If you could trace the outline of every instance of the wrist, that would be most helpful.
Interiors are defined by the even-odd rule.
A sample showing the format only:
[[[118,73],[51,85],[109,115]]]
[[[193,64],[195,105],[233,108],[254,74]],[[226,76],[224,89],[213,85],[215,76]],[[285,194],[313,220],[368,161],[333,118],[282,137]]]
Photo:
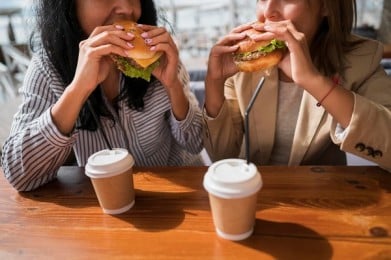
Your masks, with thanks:
[[[322,105],[323,107],[323,103],[326,102],[329,97],[333,95],[333,94],[341,83],[340,81],[340,77],[337,75],[331,76],[333,77],[328,77],[321,75],[314,77],[310,80],[306,81],[309,82],[300,86],[307,91],[309,93],[318,101],[316,105],[318,107]]]
[[[67,135],[73,130],[75,123],[86,98],[79,94],[79,92],[76,87],[69,85],[59,99],[53,106],[51,110],[51,114],[53,122],[62,134]]]
[[[328,83],[329,82],[329,78],[328,77],[321,74],[322,73],[317,72],[306,76],[305,78],[303,74],[298,80],[294,80],[298,85],[308,92],[311,93],[316,90],[319,89],[319,86],[322,86]]]
[[[167,86],[165,86],[165,88],[171,101],[174,99],[179,98],[177,97],[183,98],[181,97],[185,96],[184,91],[184,87],[182,83],[178,80],[177,80],[171,84]]]
[[[334,89],[340,85],[340,80],[339,76],[334,76],[331,78],[332,84],[332,85],[326,93],[321,97],[316,105],[318,107],[322,105],[323,101],[325,101],[326,97],[327,99],[328,97]]]
[[[180,121],[184,119],[185,119],[186,116],[189,109],[189,101],[185,94],[184,87],[180,81],[179,80],[167,87],[166,88],[167,93],[171,103],[171,108],[174,115],[176,119]]]
[[[90,96],[94,89],[93,89],[90,91],[86,91],[85,88],[74,82],[71,82],[65,89],[63,95],[64,96],[69,96],[73,98],[75,103],[79,104],[82,106],[87,100],[89,96]]]
[[[205,86],[205,101],[204,105],[207,115],[211,117],[215,117],[218,115],[223,104],[225,99],[224,92],[224,82],[219,84],[214,82],[206,81]]]

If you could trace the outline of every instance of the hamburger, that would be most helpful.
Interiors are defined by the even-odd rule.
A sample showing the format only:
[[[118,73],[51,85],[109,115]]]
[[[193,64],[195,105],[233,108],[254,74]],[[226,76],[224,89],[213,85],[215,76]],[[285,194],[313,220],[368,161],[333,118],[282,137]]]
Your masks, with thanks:
[[[255,34],[259,34],[263,33],[252,28],[243,31],[248,35],[242,40],[237,43],[239,47],[237,51],[234,54],[234,61],[240,71],[247,72],[252,72],[262,70],[266,70],[278,64],[282,58],[286,49],[286,45],[283,41],[275,39],[269,40],[254,41],[251,36]]]
[[[145,43],[145,39],[141,37],[143,30],[137,26],[137,23],[130,21],[120,21],[115,23],[115,25],[121,25],[126,32],[130,32],[134,35],[134,39],[132,41],[134,48],[126,51],[128,56],[126,57],[114,54],[111,55],[111,57],[115,63],[118,69],[123,72],[126,76],[134,78],[141,78],[149,82],[151,77],[152,72],[159,64],[159,59],[164,52],[159,52],[151,51],[149,46]]]

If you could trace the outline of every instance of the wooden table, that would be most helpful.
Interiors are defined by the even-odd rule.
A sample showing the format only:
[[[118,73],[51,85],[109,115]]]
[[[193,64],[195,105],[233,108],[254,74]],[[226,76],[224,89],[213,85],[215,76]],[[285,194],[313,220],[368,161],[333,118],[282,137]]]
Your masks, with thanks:
[[[259,167],[265,185],[259,194],[254,235],[244,241],[236,242],[220,239],[215,233],[210,211],[207,194],[202,185],[202,179],[207,167],[157,168],[137,168],[134,177],[136,192],[136,204],[128,213],[115,216],[103,214],[100,208],[90,181],[83,173],[83,168],[71,167],[61,167],[58,179],[35,191],[20,194],[12,188],[0,172],[0,259],[98,259],[102,258],[163,259],[366,259],[391,259],[391,174],[373,166],[347,167],[303,167]]]

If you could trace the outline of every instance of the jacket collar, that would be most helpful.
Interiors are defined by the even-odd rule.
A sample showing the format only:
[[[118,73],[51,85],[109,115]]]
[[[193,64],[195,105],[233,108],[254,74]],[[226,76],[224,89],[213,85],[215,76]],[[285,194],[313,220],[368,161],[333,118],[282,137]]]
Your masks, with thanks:
[[[289,162],[288,165],[299,165],[303,160],[317,132],[324,114],[325,114],[325,108],[316,106],[317,100],[311,96],[308,92],[304,91],[300,107],[295,134],[294,135]]]

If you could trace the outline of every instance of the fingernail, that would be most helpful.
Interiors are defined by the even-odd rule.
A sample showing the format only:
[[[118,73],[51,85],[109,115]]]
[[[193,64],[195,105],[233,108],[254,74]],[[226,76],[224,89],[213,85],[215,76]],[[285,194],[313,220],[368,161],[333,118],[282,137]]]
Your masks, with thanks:
[[[152,39],[145,39],[145,41],[147,44],[151,44],[152,43]]]
[[[133,36],[135,35],[129,32],[126,34],[131,37],[135,37]]]
[[[155,51],[156,49],[156,47],[154,46],[150,48],[151,51]]]
[[[132,48],[135,46],[131,43],[127,42],[127,45]]]
[[[145,32],[144,31],[141,35],[141,37],[146,38],[148,37],[148,34]]]
[[[271,29],[271,26],[270,25],[266,25],[265,24],[264,29],[267,30]]]
[[[124,29],[124,27],[120,25],[115,25],[115,28],[122,30]]]

